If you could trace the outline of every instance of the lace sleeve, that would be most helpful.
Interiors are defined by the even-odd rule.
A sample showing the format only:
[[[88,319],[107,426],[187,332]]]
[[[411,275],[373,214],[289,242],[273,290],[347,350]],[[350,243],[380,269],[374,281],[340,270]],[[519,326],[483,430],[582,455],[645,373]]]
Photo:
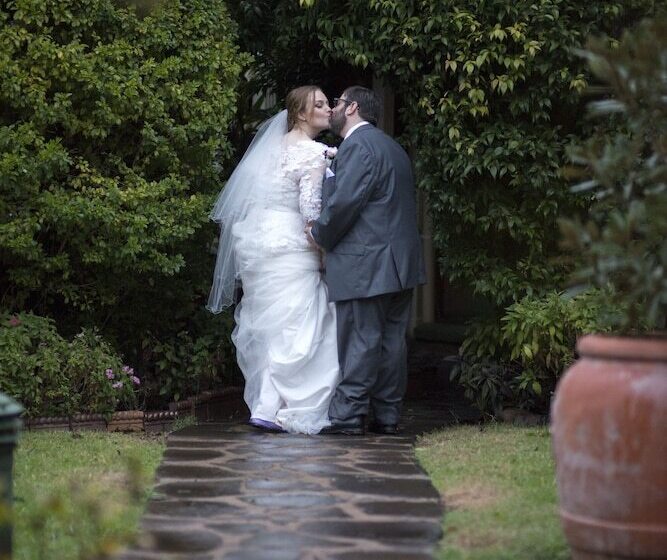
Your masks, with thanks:
[[[326,159],[324,155],[325,145],[318,143],[313,143],[314,147],[310,148],[304,162],[301,175],[299,179],[299,209],[306,222],[318,219],[321,211],[322,183],[326,165]]]

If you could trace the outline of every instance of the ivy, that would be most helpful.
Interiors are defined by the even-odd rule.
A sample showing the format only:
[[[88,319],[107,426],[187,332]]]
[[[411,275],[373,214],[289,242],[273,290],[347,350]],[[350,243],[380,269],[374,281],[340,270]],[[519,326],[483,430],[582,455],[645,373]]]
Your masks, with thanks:
[[[454,282],[469,286],[502,307],[530,293],[555,288],[564,281],[567,271],[562,262],[549,259],[558,252],[558,216],[584,210],[586,202],[572,194],[560,171],[566,160],[566,148],[573,140],[586,134],[591,126],[581,118],[582,93],[591,78],[584,64],[573,52],[591,33],[617,35],[624,26],[655,9],[653,2],[642,0],[599,3],[568,0],[487,0],[483,2],[468,0],[386,0],[348,1],[316,0],[295,5],[288,2],[274,3],[272,28],[280,40],[254,43],[276,79],[271,83],[271,72],[266,72],[266,83],[279,92],[296,83],[285,84],[291,63],[300,66],[299,77],[325,78],[320,64],[332,67],[340,63],[371,71],[394,89],[400,102],[401,141],[414,155],[418,184],[426,195],[435,230],[434,237],[442,270]],[[320,44],[317,50],[308,48],[314,34]],[[295,63],[289,52],[300,52],[300,60]]]

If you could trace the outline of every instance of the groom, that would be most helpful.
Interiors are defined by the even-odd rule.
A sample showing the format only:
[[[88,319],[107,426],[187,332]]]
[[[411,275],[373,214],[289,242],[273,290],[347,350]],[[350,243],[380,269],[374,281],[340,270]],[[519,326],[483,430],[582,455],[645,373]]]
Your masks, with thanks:
[[[425,281],[421,246],[417,223],[414,184],[410,160],[399,144],[376,127],[380,110],[380,100],[373,91],[359,86],[347,88],[336,100],[330,119],[330,129],[341,136],[343,140],[323,186],[321,216],[307,230],[310,240],[326,250],[326,277],[330,300],[336,302],[338,352],[342,378],[330,404],[329,415],[332,425],[320,433],[364,435],[366,417],[371,410],[374,419],[369,429],[373,432],[392,435],[397,433],[401,402],[405,392],[407,373],[406,333],[409,321],[413,287]]]

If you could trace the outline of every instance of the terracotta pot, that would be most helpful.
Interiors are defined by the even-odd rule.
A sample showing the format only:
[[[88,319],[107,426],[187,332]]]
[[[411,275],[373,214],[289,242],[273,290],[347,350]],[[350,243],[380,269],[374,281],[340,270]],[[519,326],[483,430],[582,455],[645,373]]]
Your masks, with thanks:
[[[573,560],[648,559],[667,559],[667,338],[638,339],[591,335],[581,338],[576,347],[581,357],[560,380],[552,406],[552,434],[562,523],[566,537],[571,547]]]

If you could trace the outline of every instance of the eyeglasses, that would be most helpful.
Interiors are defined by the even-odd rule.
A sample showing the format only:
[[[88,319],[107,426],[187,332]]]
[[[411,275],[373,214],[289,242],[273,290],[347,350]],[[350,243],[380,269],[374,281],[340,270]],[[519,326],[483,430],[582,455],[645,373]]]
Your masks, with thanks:
[[[333,98],[334,107],[338,105],[341,101],[342,102],[346,105],[348,105],[355,102],[342,98],[337,97]]]

